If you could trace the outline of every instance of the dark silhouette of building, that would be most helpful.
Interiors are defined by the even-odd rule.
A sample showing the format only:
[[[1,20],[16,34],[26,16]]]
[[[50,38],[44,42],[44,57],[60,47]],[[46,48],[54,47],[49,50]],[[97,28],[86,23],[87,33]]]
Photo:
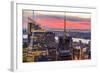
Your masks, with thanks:
[[[59,37],[58,52],[59,52],[59,60],[71,60],[72,58],[72,51],[71,53],[72,45],[72,38],[71,37],[67,37],[64,39],[63,37]]]

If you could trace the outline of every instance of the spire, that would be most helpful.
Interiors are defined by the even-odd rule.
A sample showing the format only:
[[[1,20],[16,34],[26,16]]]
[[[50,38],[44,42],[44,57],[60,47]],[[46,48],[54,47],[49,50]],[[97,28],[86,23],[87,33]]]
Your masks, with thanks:
[[[64,40],[66,37],[66,31],[67,33],[66,28],[66,12],[64,12]]]

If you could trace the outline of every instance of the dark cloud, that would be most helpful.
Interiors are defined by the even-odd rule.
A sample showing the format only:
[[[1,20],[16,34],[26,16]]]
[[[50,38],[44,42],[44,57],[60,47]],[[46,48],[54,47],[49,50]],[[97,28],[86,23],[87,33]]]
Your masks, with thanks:
[[[68,16],[67,15],[66,20],[77,22],[82,22],[80,21],[84,22],[82,21],[89,22],[92,20],[89,18],[81,18],[81,15],[80,17],[72,16]],[[35,17],[40,18],[55,18],[60,19],[64,19],[64,16],[58,15],[38,15]],[[34,16],[33,15],[33,17],[34,17]]]

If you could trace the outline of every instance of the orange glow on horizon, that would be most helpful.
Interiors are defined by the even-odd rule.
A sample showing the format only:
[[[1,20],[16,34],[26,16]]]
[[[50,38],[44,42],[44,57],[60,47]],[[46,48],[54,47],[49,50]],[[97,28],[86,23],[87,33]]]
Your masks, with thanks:
[[[42,25],[40,26],[47,26],[53,28],[63,28],[64,26],[64,20],[63,19],[49,18],[44,18],[42,19],[38,18],[34,20],[36,21],[36,22],[40,24]],[[66,24],[67,26],[65,27],[69,28],[80,29],[90,29],[91,28],[90,24],[92,23],[85,21],[77,21],[79,22],[75,21],[70,21],[66,20]]]

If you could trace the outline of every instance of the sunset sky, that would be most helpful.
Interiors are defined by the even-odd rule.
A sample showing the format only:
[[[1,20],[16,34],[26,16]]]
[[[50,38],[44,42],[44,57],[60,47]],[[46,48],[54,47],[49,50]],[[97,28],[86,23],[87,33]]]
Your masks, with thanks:
[[[54,29],[52,28],[59,29],[63,29],[64,27],[64,19],[65,17],[63,16],[66,16],[66,28],[69,29],[89,29],[87,30],[91,29],[91,14],[81,13],[69,13],[65,12],[67,13],[63,12],[55,12],[41,11],[33,11],[35,12],[31,11],[23,11],[23,27],[27,28],[28,18],[29,17],[37,22],[40,26],[45,28],[46,29]]]

